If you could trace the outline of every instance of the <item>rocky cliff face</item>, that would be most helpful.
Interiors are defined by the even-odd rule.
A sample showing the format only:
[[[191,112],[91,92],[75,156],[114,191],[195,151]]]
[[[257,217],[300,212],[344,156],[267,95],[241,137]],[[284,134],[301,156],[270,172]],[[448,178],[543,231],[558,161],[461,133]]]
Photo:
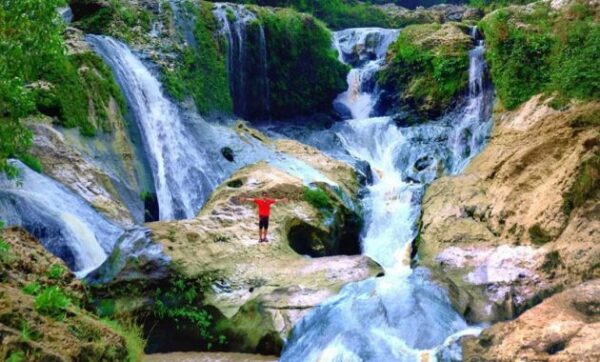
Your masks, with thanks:
[[[479,338],[466,341],[464,345],[464,361],[507,361],[524,360],[547,361],[577,361],[588,362],[600,360],[600,280],[590,281],[569,289],[546,300],[539,305],[526,312],[514,321],[496,324],[484,332]]]
[[[556,111],[548,106],[548,99],[537,96],[515,111],[496,114],[495,128],[488,147],[474,159],[462,176],[440,178],[432,184],[424,197],[422,223],[418,246],[419,262],[432,268],[449,288],[451,296],[457,308],[473,321],[495,321],[514,317],[546,296],[560,290],[600,276],[600,216],[598,208],[598,167],[596,161],[600,145],[597,117],[600,107],[597,102],[574,104],[564,111]]]

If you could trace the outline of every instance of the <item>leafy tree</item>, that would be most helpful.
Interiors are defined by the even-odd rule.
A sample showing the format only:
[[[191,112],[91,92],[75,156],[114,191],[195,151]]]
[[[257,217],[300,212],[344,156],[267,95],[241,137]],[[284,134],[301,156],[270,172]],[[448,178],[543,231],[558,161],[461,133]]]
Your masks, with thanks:
[[[0,4],[0,172],[5,172],[12,176],[16,175],[16,169],[7,163],[8,157],[19,157],[24,155],[31,143],[31,134],[18,120],[34,111],[34,102],[32,89],[36,81],[56,62],[64,56],[64,47],[61,35],[64,25],[55,8],[64,4],[64,0],[3,0]]]

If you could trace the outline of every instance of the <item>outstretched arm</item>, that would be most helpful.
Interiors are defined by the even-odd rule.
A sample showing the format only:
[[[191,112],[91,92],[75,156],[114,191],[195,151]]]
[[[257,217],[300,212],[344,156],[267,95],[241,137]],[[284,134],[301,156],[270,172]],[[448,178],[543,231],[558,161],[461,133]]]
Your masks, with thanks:
[[[256,199],[252,198],[241,197],[239,198],[240,202],[254,202],[255,200]]]

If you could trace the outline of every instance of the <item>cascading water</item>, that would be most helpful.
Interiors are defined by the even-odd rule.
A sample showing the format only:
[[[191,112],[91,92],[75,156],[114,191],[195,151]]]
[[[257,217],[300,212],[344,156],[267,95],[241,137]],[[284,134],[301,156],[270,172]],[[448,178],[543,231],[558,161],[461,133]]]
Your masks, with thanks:
[[[399,36],[399,30],[375,28],[353,28],[340,31],[334,33],[334,46],[338,52],[339,60],[353,67],[347,77],[348,89],[339,95],[334,102],[334,108],[341,114],[353,119],[362,119],[370,117],[376,101],[373,92],[375,86],[374,75],[383,65],[388,47]]]
[[[91,207],[87,202],[57,182],[43,175],[34,172],[18,161],[12,161],[12,164],[19,168],[21,175],[15,180],[9,180],[4,176],[0,176],[0,219],[5,221],[8,226],[21,226],[39,239],[46,249],[62,259],[80,278],[103,263],[115,243],[123,235],[123,230],[114,224],[108,221]]]
[[[264,28],[254,13],[242,5],[223,3],[215,3],[213,11],[221,26],[221,32],[227,40],[228,48],[228,54],[227,61],[231,94],[233,101],[235,114],[245,118],[266,118],[269,114],[270,98],[269,91],[267,61],[267,46]]]
[[[198,145],[198,140],[193,137],[195,132],[185,123],[179,108],[164,96],[159,82],[126,45],[109,37],[89,35],[87,39],[110,66],[127,100],[132,115],[141,131],[143,141],[152,169],[159,206],[160,220],[167,220],[194,217],[223,176],[221,170],[208,162],[210,155]]]
[[[390,117],[353,119],[333,127],[344,148],[356,159],[368,162],[373,170],[374,180],[364,201],[366,219],[363,237],[363,252],[381,264],[386,270],[386,276],[346,285],[338,295],[313,310],[295,327],[282,355],[281,361],[409,361],[460,360],[460,349],[455,342],[464,335],[479,333],[479,328],[469,326],[452,307],[444,291],[429,280],[427,269],[410,267],[411,244],[417,234],[417,225],[420,213],[420,202],[425,186],[442,172],[455,173],[461,170],[483,145],[491,125],[490,108],[491,92],[485,86],[484,75],[483,42],[470,51],[469,92],[465,103],[439,121],[412,127],[399,128]]]

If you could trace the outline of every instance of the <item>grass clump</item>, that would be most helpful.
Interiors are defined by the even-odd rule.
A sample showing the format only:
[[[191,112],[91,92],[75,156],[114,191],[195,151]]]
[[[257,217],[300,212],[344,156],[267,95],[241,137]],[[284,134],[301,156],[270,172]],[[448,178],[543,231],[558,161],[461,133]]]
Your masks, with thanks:
[[[563,196],[563,211],[569,216],[573,210],[581,206],[587,201],[597,196],[600,189],[600,153],[598,152],[584,160],[580,165],[574,181],[568,191]]]
[[[66,270],[62,265],[58,264],[54,264],[46,273],[47,277],[54,280],[59,280],[65,275],[66,271]]]
[[[428,24],[424,25],[411,25],[402,30],[397,41],[389,47],[388,66],[378,74],[378,83],[380,87],[386,90],[391,104],[407,103],[424,118],[437,117],[466,89],[468,82],[468,50],[471,46],[470,38],[454,25]]]
[[[63,319],[66,313],[66,310],[71,303],[70,299],[66,296],[60,288],[56,286],[45,287],[35,298],[35,309],[41,314],[52,317],[59,320]]]
[[[124,338],[127,348],[127,362],[137,362],[141,361],[144,354],[144,350],[146,342],[143,336],[143,331],[140,326],[132,321],[121,322],[108,319],[100,319],[101,322],[112,330]]]
[[[42,290],[42,286],[36,281],[29,283],[22,288],[22,291],[27,294],[30,295],[34,295],[32,296],[38,295],[41,290]]]
[[[532,11],[525,11],[519,8],[500,9],[483,19],[480,24],[486,38],[488,59],[496,91],[504,106],[509,110],[515,108],[535,94],[543,93],[556,94],[563,104],[569,99],[596,99],[600,97],[600,63],[589,61],[596,58],[600,44],[600,25],[595,19],[595,15],[591,9],[582,2],[575,2],[565,9],[558,11],[552,11],[548,3],[541,2],[534,5]]]
[[[547,233],[540,225],[541,224],[536,223],[529,228],[528,231],[531,242],[536,245],[541,245],[545,244],[551,240],[552,240],[552,236]]]

